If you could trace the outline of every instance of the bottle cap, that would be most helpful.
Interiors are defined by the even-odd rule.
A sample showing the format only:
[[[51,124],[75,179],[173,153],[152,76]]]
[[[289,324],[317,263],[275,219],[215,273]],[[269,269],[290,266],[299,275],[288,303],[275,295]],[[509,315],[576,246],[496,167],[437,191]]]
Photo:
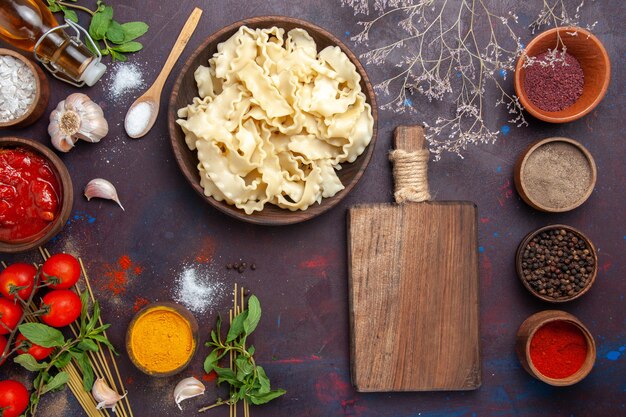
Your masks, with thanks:
[[[106,70],[106,65],[102,64],[98,59],[94,59],[87,67],[83,72],[80,78],[80,81],[84,81],[88,86],[93,86],[102,76]]]

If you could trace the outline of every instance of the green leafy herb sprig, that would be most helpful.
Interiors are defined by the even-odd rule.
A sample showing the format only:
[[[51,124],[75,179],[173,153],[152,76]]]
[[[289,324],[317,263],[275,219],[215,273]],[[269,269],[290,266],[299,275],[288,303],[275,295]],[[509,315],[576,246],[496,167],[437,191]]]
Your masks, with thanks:
[[[71,2],[56,0],[47,0],[49,9],[53,12],[62,12],[65,18],[74,22],[78,22],[78,17],[75,10],[79,10],[87,13],[92,17],[89,26],[89,34],[96,43],[102,55],[110,55],[113,61],[127,61],[126,53],[131,53],[136,52],[142,49],[143,45],[135,40],[146,33],[149,27],[146,23],[140,21],[121,23],[113,19],[113,8],[100,0],[97,1],[95,12],[81,5],[75,4],[77,0],[67,0]],[[87,46],[92,50],[91,45],[87,42]]]
[[[99,342],[107,346],[115,353],[114,348],[103,333],[111,324],[99,325],[100,313],[100,308],[97,300],[93,305],[93,312],[89,318],[89,304],[88,293],[85,291],[80,294],[82,305],[78,335],[74,338],[65,338],[61,331],[41,323],[26,323],[19,326],[19,331],[32,343],[48,348],[56,348],[48,361],[37,362],[31,354],[21,354],[15,357],[14,361],[30,371],[38,373],[33,383],[34,390],[31,396],[27,415],[34,416],[41,398],[45,393],[61,389],[69,381],[69,374],[62,369],[73,360],[80,369],[83,376],[83,387],[86,392],[91,390],[95,378],[88,354],[99,350]]]
[[[218,385],[224,382],[228,383],[230,387],[230,397],[226,400],[218,399],[214,404],[201,408],[199,413],[221,405],[234,405],[240,400],[246,400],[255,405],[264,404],[286,393],[283,389],[271,390],[270,381],[263,368],[255,363],[254,356],[255,350],[254,346],[245,347],[247,338],[256,329],[261,317],[261,307],[258,298],[252,294],[248,301],[248,307],[234,317],[224,341],[221,335],[221,318],[217,322],[217,329],[211,332],[211,341],[207,342],[206,346],[214,348],[204,362],[204,370],[208,373],[214,370],[218,377],[217,381]],[[219,366],[218,362],[231,352],[233,353],[233,368],[224,368]]]

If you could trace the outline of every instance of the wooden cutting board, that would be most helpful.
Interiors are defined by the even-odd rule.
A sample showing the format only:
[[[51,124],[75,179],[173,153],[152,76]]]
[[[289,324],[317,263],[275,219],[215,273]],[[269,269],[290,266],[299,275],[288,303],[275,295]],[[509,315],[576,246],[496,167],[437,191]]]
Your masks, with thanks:
[[[481,383],[479,340],[479,285],[477,239],[477,209],[474,203],[461,201],[363,205],[348,209],[349,296],[350,300],[352,381],[358,392],[392,391],[470,390],[478,388]],[[425,147],[424,130],[419,126],[396,128],[394,138],[395,148],[413,151]]]

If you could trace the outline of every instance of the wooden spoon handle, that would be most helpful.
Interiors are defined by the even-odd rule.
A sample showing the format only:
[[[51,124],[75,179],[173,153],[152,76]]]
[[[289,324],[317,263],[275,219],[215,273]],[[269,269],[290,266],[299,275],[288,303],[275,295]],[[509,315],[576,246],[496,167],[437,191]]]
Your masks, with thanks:
[[[390,152],[390,158],[393,164],[394,190],[394,196],[397,203],[429,201],[431,197],[429,192],[427,171],[428,165],[429,153],[426,144],[424,127],[419,125],[413,125],[411,126],[398,126],[394,132],[394,145],[395,151]]]
[[[182,29],[160,73],[153,85],[156,88],[160,91],[162,88],[174,65],[187,44],[196,28],[202,14],[202,9],[195,7]]]

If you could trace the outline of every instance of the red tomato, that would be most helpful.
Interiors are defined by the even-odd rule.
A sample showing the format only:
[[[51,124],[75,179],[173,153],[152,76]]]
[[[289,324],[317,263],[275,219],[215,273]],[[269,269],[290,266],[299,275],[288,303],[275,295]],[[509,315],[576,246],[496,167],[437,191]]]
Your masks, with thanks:
[[[60,253],[52,256],[44,262],[42,269],[43,280],[47,282],[50,277],[55,277],[59,282],[55,284],[51,284],[50,287],[56,289],[69,289],[77,282],[80,276],[81,272],[80,262],[73,256],[68,254]]]
[[[26,348],[19,349],[18,352],[19,354],[23,354],[27,353],[31,355],[38,361],[46,358],[53,352],[54,348],[46,348],[35,344],[31,342],[22,334],[19,332],[15,340],[15,346],[18,346],[21,342],[26,341],[30,347]]]
[[[53,327],[63,327],[68,325],[75,321],[80,316],[82,305],[79,296],[71,290],[54,290],[44,296],[42,308],[48,309],[48,313],[41,315],[41,320],[46,324]]]
[[[0,325],[0,335],[10,333],[17,325],[22,316],[23,311],[21,307],[15,302],[3,297],[0,297],[0,322],[3,322]]]
[[[16,263],[11,265],[10,265],[0,273],[0,293],[11,300],[15,300],[15,293],[11,293],[15,287],[26,287],[17,291],[17,295],[24,301],[28,300],[34,288],[35,277],[37,270],[33,265],[22,263]]]
[[[0,381],[0,408],[2,411],[2,417],[16,417],[21,415],[27,407],[29,402],[29,393],[22,383],[12,380]]]
[[[0,355],[1,357],[7,344],[7,340],[5,336],[0,336]],[[6,358],[0,360],[0,365],[1,365],[5,362]]]

